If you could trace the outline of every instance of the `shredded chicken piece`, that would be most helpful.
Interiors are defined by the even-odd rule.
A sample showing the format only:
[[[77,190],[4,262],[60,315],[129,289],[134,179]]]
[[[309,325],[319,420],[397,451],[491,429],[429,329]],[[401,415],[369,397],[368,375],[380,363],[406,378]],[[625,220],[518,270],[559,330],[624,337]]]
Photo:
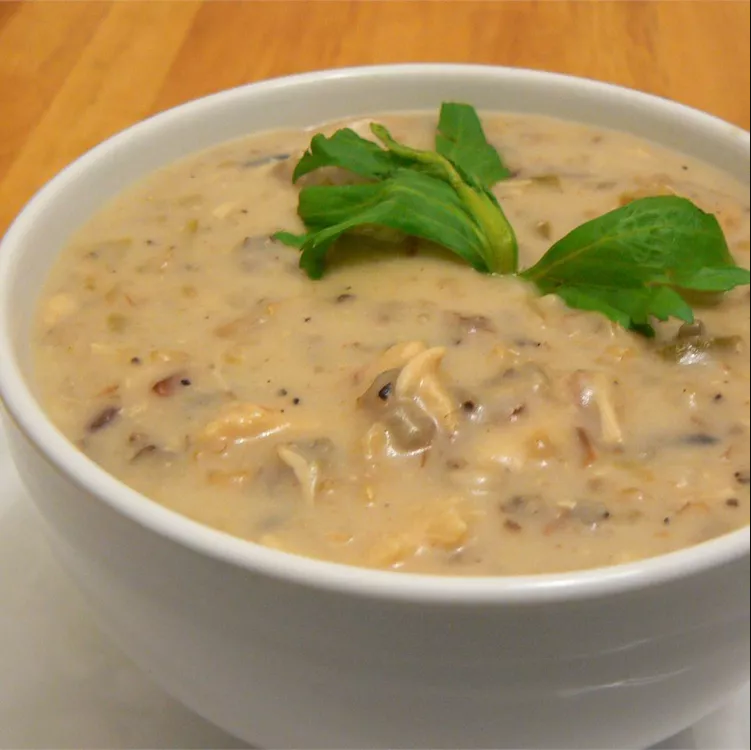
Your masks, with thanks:
[[[623,431],[616,411],[612,380],[603,372],[578,371],[575,375],[573,380],[576,392],[576,398],[580,405],[585,408],[595,406],[599,416],[601,439],[606,445],[615,446],[620,445],[624,442]]]
[[[474,455],[473,461],[477,467],[497,471],[491,467],[501,466],[510,471],[522,471],[529,460],[528,450],[524,440],[526,435],[513,430],[495,430],[485,432],[477,438],[473,446]]]
[[[51,328],[77,311],[79,304],[73,296],[69,294],[61,293],[50,298],[47,302],[44,310],[43,317],[44,325]]]
[[[226,323],[220,325],[214,329],[214,334],[217,338],[236,340],[246,338],[257,330],[261,326],[267,323],[275,314],[279,304],[266,300],[261,300],[248,312]]]
[[[612,387],[612,383],[605,373],[596,373],[593,378],[594,386],[594,398],[600,414],[600,423],[603,441],[609,445],[621,445],[623,441],[623,432],[616,412]]]
[[[378,539],[372,547],[369,554],[369,561],[372,566],[383,568],[393,568],[403,563],[417,552],[419,547],[416,541],[412,539],[407,535],[403,535],[384,536]]]
[[[372,363],[356,372],[354,378],[355,383],[366,382],[371,382],[382,372],[399,369],[403,367],[412,359],[419,354],[427,350],[427,346],[421,341],[408,341],[399,343],[387,349]]]
[[[205,440],[218,440],[226,442],[263,438],[290,428],[290,424],[280,412],[256,404],[244,402],[234,402],[223,406],[218,416],[204,427],[201,436]]]
[[[432,518],[425,529],[425,540],[430,546],[448,550],[456,549],[465,542],[469,532],[469,524],[455,505],[450,505]]]
[[[379,536],[370,551],[370,564],[380,567],[396,567],[423,550],[432,550],[453,551],[461,548],[469,540],[471,516],[462,497],[454,496],[435,505],[431,504],[418,508],[413,516],[407,531]]]
[[[315,503],[315,497],[320,477],[320,466],[318,462],[309,460],[291,446],[281,446],[276,450],[279,457],[293,472],[300,485],[304,499],[311,505]]]
[[[446,351],[444,347],[434,347],[417,354],[404,366],[396,382],[395,391],[396,398],[411,399],[418,403],[424,411],[432,417],[438,425],[448,432],[453,433],[458,427],[458,405],[441,382],[437,373]]]

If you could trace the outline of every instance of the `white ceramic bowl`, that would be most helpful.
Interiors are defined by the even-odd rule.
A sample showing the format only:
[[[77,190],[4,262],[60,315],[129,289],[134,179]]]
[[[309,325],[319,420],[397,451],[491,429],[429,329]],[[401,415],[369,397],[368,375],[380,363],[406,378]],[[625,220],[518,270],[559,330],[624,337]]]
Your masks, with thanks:
[[[459,99],[485,109],[541,113],[627,130],[705,160],[749,182],[749,134],[721,121],[668,101],[585,80],[513,69],[447,65],[416,65],[337,70],[264,82],[198,100],[145,121],[95,148],[56,177],[32,200],[8,232],[0,249],[0,393],[7,406],[13,458],[45,520],[58,556],[83,589],[103,624],[129,655],[172,694],[213,722],[251,743],[267,747],[347,748],[644,747],[671,735],[713,709],[749,678],[749,529],[647,562],[574,574],[536,577],[453,579],[360,570],[286,555],[226,536],[166,510],[118,482],[79,453],[48,421],[34,397],[28,357],[30,322],[41,283],[69,233],[130,182],[186,154],[236,136],[275,127],[306,126],[330,119],[387,110],[436,108],[443,99]]]

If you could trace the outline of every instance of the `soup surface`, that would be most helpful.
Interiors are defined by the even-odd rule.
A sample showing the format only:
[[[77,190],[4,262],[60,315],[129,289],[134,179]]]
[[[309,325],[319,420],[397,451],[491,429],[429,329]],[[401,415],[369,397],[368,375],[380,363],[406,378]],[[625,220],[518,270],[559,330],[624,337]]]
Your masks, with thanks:
[[[38,391],[51,418],[81,450],[115,476],[160,503],[207,525],[277,549],[362,566],[456,575],[510,575],[571,570],[632,561],[701,542],[749,523],[749,293],[743,288],[696,309],[703,326],[660,325],[654,341],[626,331],[596,313],[576,311],[514,278],[485,276],[424,244],[348,238],[322,281],[310,281],[298,267],[297,251],[268,239],[274,231],[301,228],[291,171],[313,133],[296,131],[256,135],[202,152],[149,176],[112,202],[74,236],[54,267],[40,303],[34,341]],[[579,224],[639,196],[678,193],[717,215],[739,264],[749,267],[749,189],[707,166],[620,133],[530,116],[489,115],[482,118],[488,137],[516,172],[494,189],[518,234],[523,265],[535,262],[555,240]],[[421,114],[379,116],[399,141],[431,148],[436,117]],[[365,135],[370,119],[348,124]]]

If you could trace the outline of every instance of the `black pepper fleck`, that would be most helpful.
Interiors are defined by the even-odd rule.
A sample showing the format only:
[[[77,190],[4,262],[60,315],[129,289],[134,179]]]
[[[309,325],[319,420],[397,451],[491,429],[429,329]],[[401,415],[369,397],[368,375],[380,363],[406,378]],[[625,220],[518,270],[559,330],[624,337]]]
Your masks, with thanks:
[[[393,385],[390,381],[382,387],[378,392],[378,398],[383,401],[387,401],[391,395],[393,389]]]
[[[281,388],[278,392],[278,396],[283,397],[287,396],[288,394],[288,390],[285,388]]]
[[[728,498],[725,503],[727,507],[732,508],[737,508],[741,505],[740,504],[739,500],[736,498]]]
[[[462,403],[462,408],[465,412],[470,413],[474,412],[477,406],[475,402],[471,400],[468,400]]]
[[[722,393],[718,393],[714,395],[713,399],[715,402],[719,402],[723,400],[724,399],[724,395]]]
[[[304,320],[305,323],[309,323],[312,319],[311,317],[305,317]]]
[[[143,362],[142,361],[139,357],[135,356],[130,359],[131,364],[135,365],[139,365]]]
[[[180,381],[181,385],[186,387],[191,385],[192,381],[188,378],[182,378]]]
[[[353,301],[356,298],[354,294],[348,293],[343,293],[338,295],[336,299],[336,304],[341,304]]]
[[[669,517],[667,517],[663,519],[663,524],[667,526],[671,524],[671,518]]]
[[[300,404],[301,403],[301,399],[297,397],[295,397],[292,402],[295,406]]]
[[[751,482],[751,476],[748,471],[738,471],[734,473],[734,477],[739,484],[744,485],[749,485]]]

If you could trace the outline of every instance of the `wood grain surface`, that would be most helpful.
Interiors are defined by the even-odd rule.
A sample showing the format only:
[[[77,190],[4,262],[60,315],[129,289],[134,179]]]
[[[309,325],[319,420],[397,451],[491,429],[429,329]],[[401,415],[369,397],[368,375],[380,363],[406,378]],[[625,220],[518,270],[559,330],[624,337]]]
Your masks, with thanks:
[[[358,0],[183,1],[105,2],[0,2],[0,235],[34,191],[70,161],[106,137],[155,112],[220,89],[269,77],[327,67],[409,61],[442,61],[502,64],[560,71],[623,84],[667,96],[708,111],[744,127],[749,128],[749,3],[730,0],[620,0],[475,1],[471,0]]]

